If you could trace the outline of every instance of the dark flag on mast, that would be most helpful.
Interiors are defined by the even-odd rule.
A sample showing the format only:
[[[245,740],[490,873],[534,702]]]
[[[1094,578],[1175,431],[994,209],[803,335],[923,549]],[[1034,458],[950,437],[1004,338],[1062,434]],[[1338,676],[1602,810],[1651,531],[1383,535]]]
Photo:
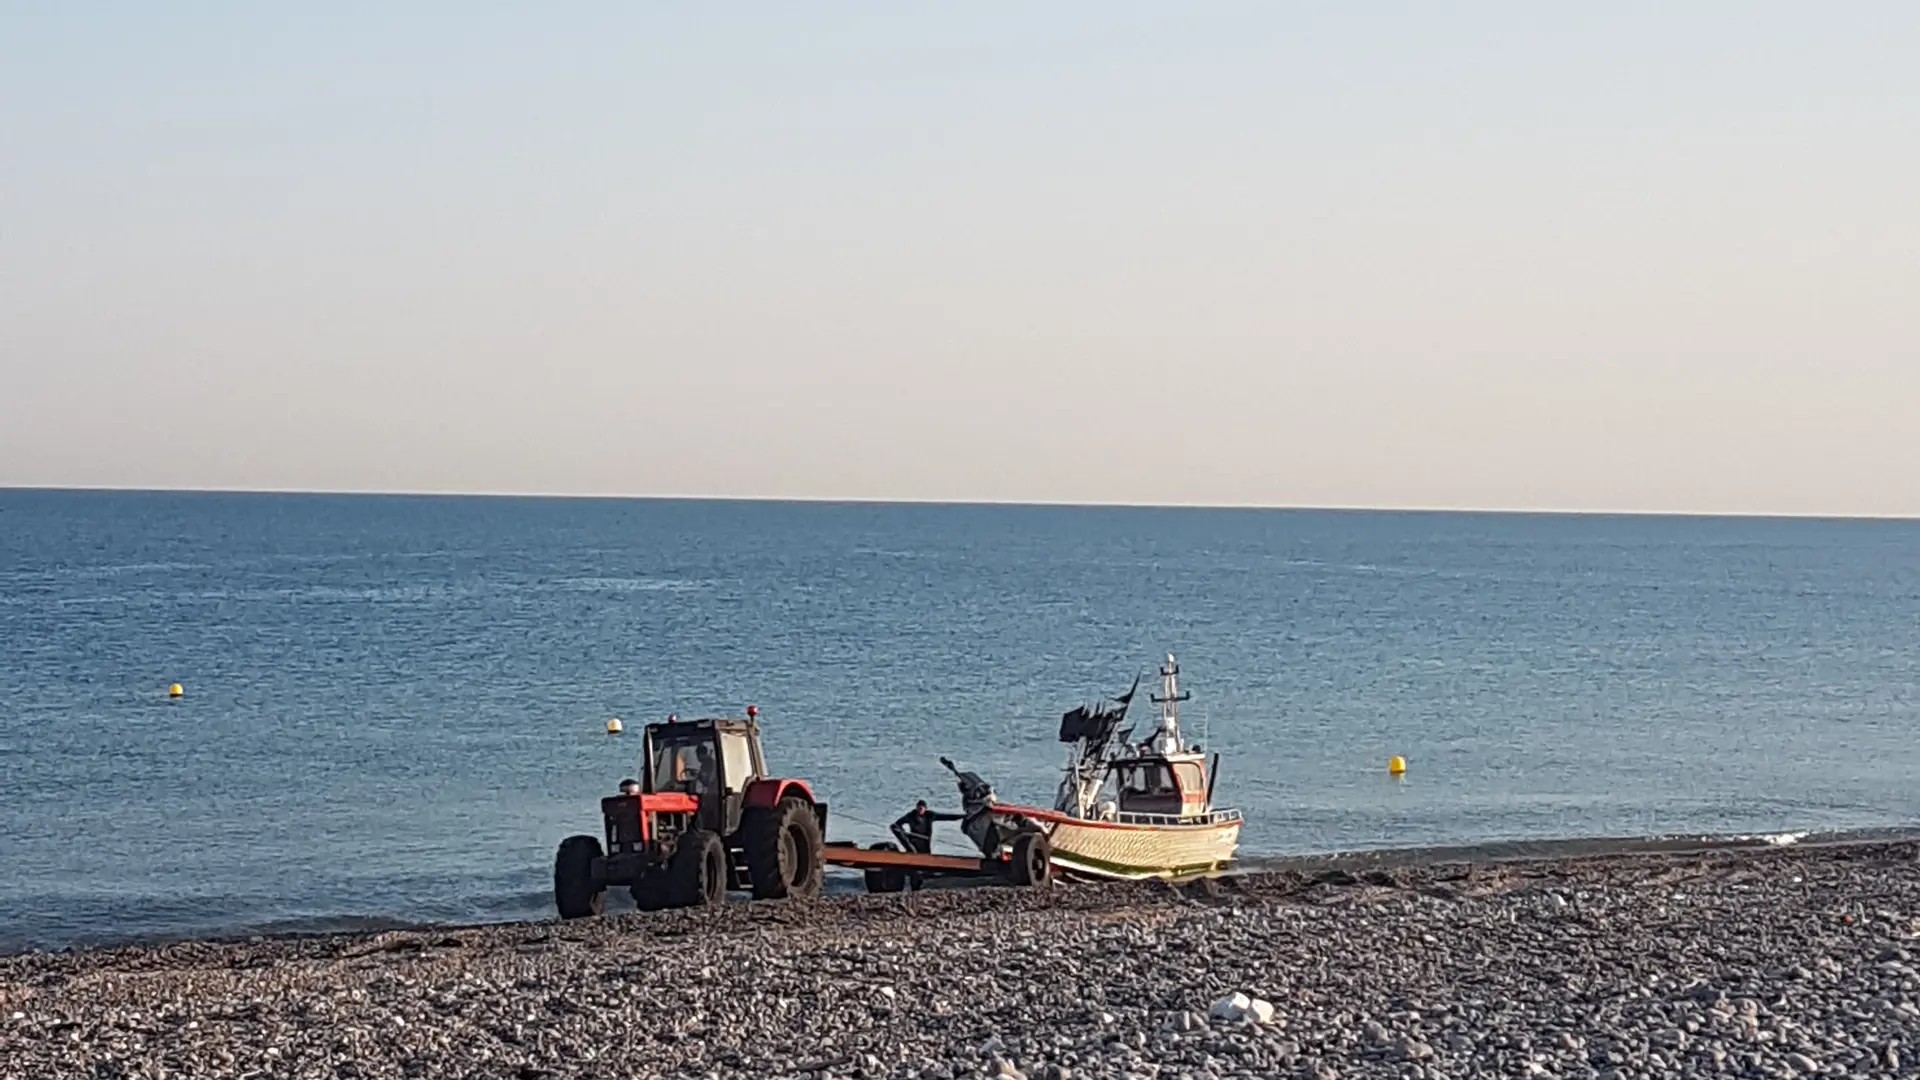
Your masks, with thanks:
[[[1129,705],[1139,685],[1141,677],[1137,676],[1128,691],[1108,704],[1079,707],[1063,715],[1060,728],[1059,742],[1071,743],[1085,739],[1091,745],[1104,745],[1126,714]]]

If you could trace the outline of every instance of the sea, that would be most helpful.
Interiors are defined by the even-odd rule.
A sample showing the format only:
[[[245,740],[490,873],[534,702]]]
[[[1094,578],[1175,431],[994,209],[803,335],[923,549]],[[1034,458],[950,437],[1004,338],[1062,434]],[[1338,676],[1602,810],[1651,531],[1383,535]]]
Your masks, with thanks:
[[[1062,760],[1060,714],[1146,677],[1136,714],[1168,653],[1181,664],[1186,733],[1220,754],[1218,802],[1243,809],[1246,863],[1310,853],[1616,837],[1795,837],[1911,827],[1920,806],[1920,522],[1842,520],[591,499],[0,490],[0,952],[158,939],[549,917],[552,852],[565,835],[599,830],[597,800],[635,770],[643,724],[758,709],[771,768],[810,780],[830,805],[830,838],[870,842],[918,798],[957,803],[943,755],[1021,801],[1049,801]]]

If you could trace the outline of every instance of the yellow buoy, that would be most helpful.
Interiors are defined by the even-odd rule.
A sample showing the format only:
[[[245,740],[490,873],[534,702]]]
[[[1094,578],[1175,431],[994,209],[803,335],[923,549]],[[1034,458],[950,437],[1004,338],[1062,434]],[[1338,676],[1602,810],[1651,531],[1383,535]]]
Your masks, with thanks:
[[[168,693],[171,698],[178,698],[183,696],[184,692],[183,686],[178,683],[174,683],[169,688]]]
[[[612,718],[607,721],[606,726],[606,732],[610,735],[616,735],[622,733],[623,729],[623,723],[617,718]]]
[[[1400,756],[1396,755],[1391,757],[1388,763],[1388,770],[1391,775],[1396,776],[1400,776],[1405,774],[1407,767],[1405,759]]]

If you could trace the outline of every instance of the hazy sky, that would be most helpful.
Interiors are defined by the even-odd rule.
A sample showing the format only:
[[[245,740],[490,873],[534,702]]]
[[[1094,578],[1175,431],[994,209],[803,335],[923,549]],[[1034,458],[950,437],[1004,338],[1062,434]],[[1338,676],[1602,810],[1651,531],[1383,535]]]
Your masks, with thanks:
[[[1909,3],[1102,3],[1025,4],[29,4],[0,5],[0,484],[488,491],[1920,514],[1920,5]]]

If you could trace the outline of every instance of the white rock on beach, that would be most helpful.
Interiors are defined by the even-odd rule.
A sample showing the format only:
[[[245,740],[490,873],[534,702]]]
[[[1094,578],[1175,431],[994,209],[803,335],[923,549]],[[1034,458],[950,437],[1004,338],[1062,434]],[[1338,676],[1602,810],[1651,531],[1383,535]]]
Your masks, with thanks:
[[[1252,999],[1244,993],[1235,992],[1213,1002],[1209,1009],[1209,1017],[1213,1019],[1234,1022],[1244,1019],[1252,1004]]]
[[[1251,1022],[1261,1025],[1271,1024],[1276,1010],[1269,1002],[1242,992],[1236,992],[1213,1001],[1208,1014],[1211,1019],[1232,1023]]]

